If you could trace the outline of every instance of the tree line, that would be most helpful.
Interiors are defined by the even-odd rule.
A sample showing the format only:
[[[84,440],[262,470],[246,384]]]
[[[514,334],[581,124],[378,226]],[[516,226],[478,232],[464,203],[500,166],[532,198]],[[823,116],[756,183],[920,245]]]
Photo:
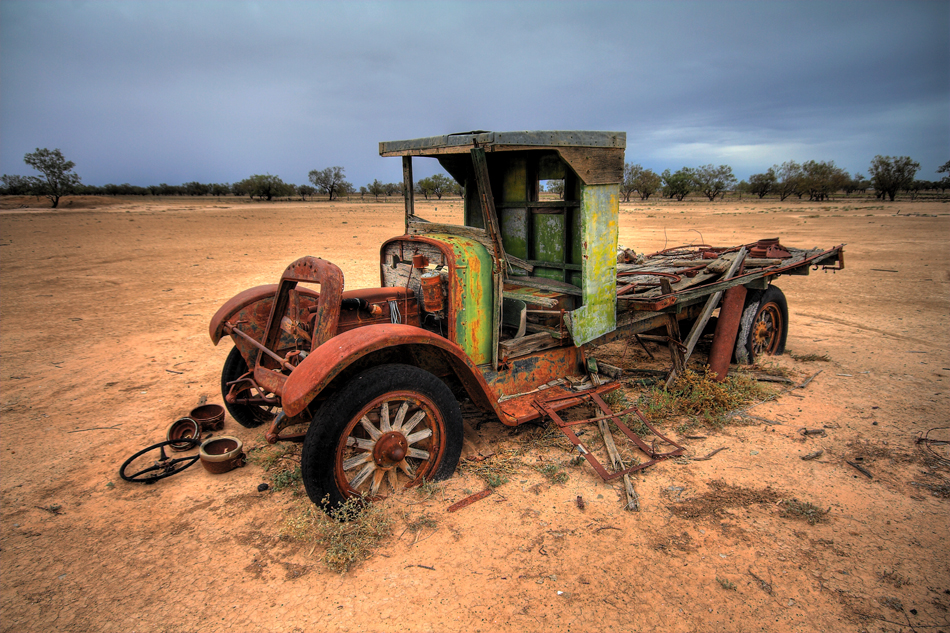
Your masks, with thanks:
[[[125,184],[85,185],[74,171],[75,163],[65,159],[59,150],[38,149],[25,155],[24,162],[43,175],[39,176],[0,175],[0,195],[15,195],[45,197],[51,200],[53,208],[57,207],[61,197],[66,195],[157,196],[246,196],[270,201],[276,198],[288,198],[298,195],[304,200],[318,194],[326,195],[330,201],[341,196],[347,197],[359,194],[362,199],[371,194],[378,201],[379,197],[403,196],[404,183],[384,183],[376,179],[358,189],[346,180],[344,167],[338,166],[310,171],[308,175],[309,184],[296,185],[284,182],[280,177],[268,174],[256,174],[235,183],[213,183],[189,182],[179,185],[162,184],[147,186]],[[438,199],[449,193],[464,196],[464,187],[443,173],[418,180],[413,189],[428,200],[433,195]]]
[[[877,198],[893,200],[899,191],[908,192],[913,200],[923,191],[946,191],[950,186],[950,160],[935,172],[946,174],[941,180],[932,181],[915,178],[921,165],[907,156],[895,157],[878,155],[871,162],[868,170],[870,179],[858,172],[854,177],[831,161],[788,161],[770,168],[763,173],[752,174],[747,181],[737,181],[730,166],[710,164],[693,168],[685,167],[674,172],[668,169],[659,174],[638,164],[625,164],[623,181],[620,188],[623,201],[629,202],[631,195],[636,192],[643,201],[655,194],[680,201],[692,193],[699,192],[712,201],[728,192],[755,195],[760,199],[768,195],[778,196],[782,201],[791,196],[817,201],[827,200],[834,193],[843,191],[848,195],[873,189]],[[556,183],[547,190],[561,193]]]
[[[659,174],[638,164],[625,164],[620,192],[626,203],[635,192],[644,201],[656,194],[681,201],[693,192],[700,192],[711,201],[730,192],[759,196],[776,195],[783,201],[792,196],[821,202],[840,190],[847,194],[872,188],[878,198],[894,200],[899,191],[908,192],[913,200],[921,191],[950,189],[950,160],[936,171],[945,175],[939,182],[915,179],[921,165],[907,156],[895,157],[878,155],[870,162],[868,179],[860,172],[853,177],[830,161],[784,162],[738,183],[730,166],[709,164],[693,168],[685,167],[674,172],[668,169]],[[358,195],[363,199],[369,194],[376,199],[403,194],[405,183],[383,183],[376,179],[357,190],[346,178],[344,168],[340,166],[311,170],[308,175],[309,184],[295,185],[269,174],[256,174],[235,183],[208,183],[190,182],[179,185],[162,184],[145,187],[128,184],[85,185],[74,171],[75,163],[66,160],[59,149],[39,149],[24,156],[24,162],[38,172],[41,176],[0,175],[0,195],[30,195],[49,198],[54,209],[64,195],[245,196],[262,200],[300,196],[302,200],[321,193],[331,201],[336,197]],[[453,195],[464,196],[464,186],[442,173],[417,180],[414,191],[426,199]],[[563,196],[564,180],[549,180],[546,190]]]

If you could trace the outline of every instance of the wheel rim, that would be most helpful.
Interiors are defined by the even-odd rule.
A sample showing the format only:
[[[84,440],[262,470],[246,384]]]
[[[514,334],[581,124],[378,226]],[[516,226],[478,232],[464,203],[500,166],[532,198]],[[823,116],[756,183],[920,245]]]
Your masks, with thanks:
[[[372,499],[379,499],[399,490],[420,483],[434,470],[444,450],[444,420],[433,402],[422,394],[406,391],[387,393],[370,402],[353,417],[341,435],[336,451],[335,475],[344,497],[363,496]]]
[[[783,328],[782,316],[778,305],[770,302],[762,307],[756,317],[752,329],[752,347],[753,357],[761,355],[774,355],[779,345]]]
[[[248,384],[248,379],[253,378],[253,372],[246,371],[246,362],[243,366],[244,371],[237,380],[227,383],[231,385],[238,383],[242,388],[234,392],[234,402],[229,402],[228,397],[231,391],[224,393],[225,405],[234,417],[234,411],[241,411],[254,420],[257,425],[271,422],[276,417],[279,406],[268,402],[276,398],[277,396],[258,387]]]
[[[277,397],[273,394],[256,388],[248,388],[241,391],[236,394],[238,405],[245,407],[248,413],[261,424],[271,422],[276,416],[277,405],[253,402],[256,400],[262,400]],[[242,400],[250,400],[250,403],[243,403]]]

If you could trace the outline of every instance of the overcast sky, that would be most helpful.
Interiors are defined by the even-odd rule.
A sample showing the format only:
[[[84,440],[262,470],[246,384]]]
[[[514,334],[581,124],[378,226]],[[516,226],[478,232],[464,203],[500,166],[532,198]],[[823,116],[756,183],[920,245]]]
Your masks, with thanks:
[[[401,180],[400,160],[378,156],[378,142],[472,130],[588,129],[627,132],[626,161],[659,171],[710,163],[731,165],[740,180],[785,160],[831,160],[852,173],[864,173],[875,154],[911,156],[921,164],[920,179],[938,179],[935,170],[950,158],[950,1],[843,2],[275,2],[60,2],[0,0],[0,173],[29,175],[22,156],[38,147],[60,148],[87,185],[231,182],[266,172],[298,185],[306,182],[308,171],[340,164],[353,185]],[[416,161],[416,175],[437,170],[434,161]]]

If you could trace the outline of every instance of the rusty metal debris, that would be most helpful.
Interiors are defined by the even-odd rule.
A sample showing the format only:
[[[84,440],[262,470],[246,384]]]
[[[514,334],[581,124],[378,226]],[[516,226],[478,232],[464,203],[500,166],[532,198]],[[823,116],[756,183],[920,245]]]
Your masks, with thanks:
[[[535,399],[536,406],[554,421],[558,427],[604,481],[609,481],[646,468],[668,458],[680,456],[686,449],[667,438],[648,422],[635,405],[615,414],[596,392],[557,397],[546,400],[539,397]],[[638,448],[650,457],[649,461],[611,473],[607,471],[584,445],[572,427],[608,419],[614,423]],[[571,397],[583,400],[590,400],[604,412],[602,416],[576,421],[564,421],[552,405],[556,401]],[[660,441],[673,446],[675,450],[665,453],[659,453],[640,438],[622,421],[621,417],[630,413],[635,413],[641,421]]]
[[[188,417],[196,421],[200,426],[202,431],[211,431],[220,430],[223,425],[225,413],[225,409],[221,405],[215,404],[204,404],[191,410]]]
[[[872,473],[861,465],[853,461],[845,460],[847,464],[848,464],[866,476],[870,479],[873,479]]]
[[[689,458],[693,461],[704,461],[709,460],[718,453],[725,450],[728,450],[729,447],[722,447],[712,451],[706,455],[702,457],[695,457]]]
[[[447,510],[447,512],[454,512],[467,506],[492,494],[492,488],[486,488],[486,489],[471,495],[450,506]]]

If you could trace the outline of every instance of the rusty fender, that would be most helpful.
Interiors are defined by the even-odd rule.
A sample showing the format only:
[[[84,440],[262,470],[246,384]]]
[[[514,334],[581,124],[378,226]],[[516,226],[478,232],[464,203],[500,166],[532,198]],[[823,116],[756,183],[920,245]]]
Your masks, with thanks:
[[[289,376],[282,392],[282,406],[287,415],[292,417],[298,414],[349,365],[360,358],[379,350],[394,346],[424,347],[441,355],[450,367],[476,405],[483,409],[494,411],[501,421],[509,417],[498,407],[495,396],[478,369],[468,358],[459,346],[444,338],[421,328],[398,324],[368,326],[341,333],[311,352]]]
[[[223,325],[229,318],[244,309],[256,303],[264,301],[268,302],[266,306],[262,306],[260,312],[263,316],[263,320],[258,324],[262,329],[265,325],[271,309],[270,303],[278,289],[278,284],[269,284],[254,287],[244,290],[230,299],[221,306],[212,318],[209,327],[209,334],[214,345],[218,344],[221,338],[226,335]],[[318,293],[306,288],[299,288],[300,294],[309,296],[315,299],[319,297]]]

